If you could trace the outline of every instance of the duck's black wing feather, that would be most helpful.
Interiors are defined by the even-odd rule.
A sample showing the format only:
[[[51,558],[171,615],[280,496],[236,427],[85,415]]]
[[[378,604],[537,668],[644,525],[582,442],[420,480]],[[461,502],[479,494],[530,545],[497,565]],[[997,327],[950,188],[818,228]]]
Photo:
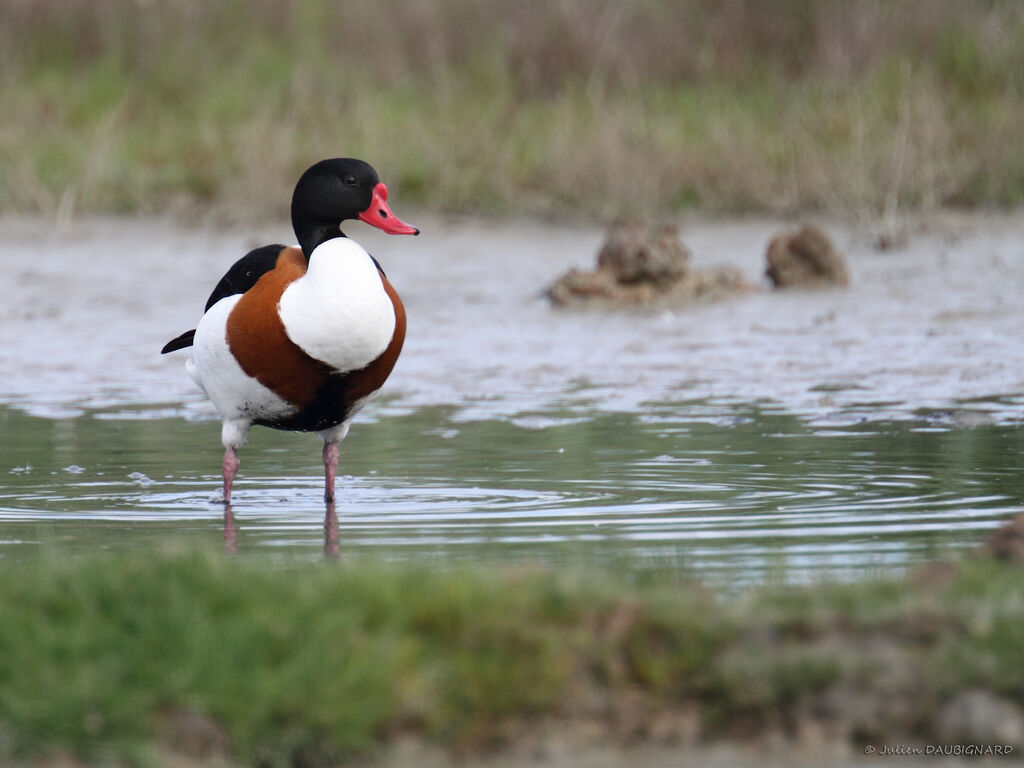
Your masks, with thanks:
[[[206,304],[204,312],[208,310],[219,301],[225,297],[244,293],[254,286],[261,276],[275,267],[280,253],[286,246],[279,244],[273,244],[254,249],[233,264],[215,287]],[[167,343],[161,350],[162,354],[185,348],[193,344],[195,328],[182,334]]]
[[[206,304],[204,311],[208,311],[212,306],[222,299],[229,296],[244,293],[254,286],[261,276],[275,267],[280,253],[286,246],[279,244],[273,244],[254,249],[236,262],[221,279],[212,292]]]

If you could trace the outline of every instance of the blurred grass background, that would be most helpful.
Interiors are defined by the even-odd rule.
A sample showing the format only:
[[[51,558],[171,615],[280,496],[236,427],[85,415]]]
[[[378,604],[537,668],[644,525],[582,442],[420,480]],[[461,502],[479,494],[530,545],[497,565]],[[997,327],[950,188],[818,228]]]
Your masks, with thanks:
[[[1024,198],[1024,157],[1017,145],[1024,114],[1024,5],[996,0],[782,0],[523,0],[437,0],[358,2],[263,0],[90,0],[1,0],[0,7],[0,200],[1,210],[66,217],[83,213],[164,213],[244,221],[286,213],[292,186],[301,170],[322,156],[359,156],[373,162],[403,208],[604,218],[641,213],[659,215],[695,208],[714,213],[820,211],[869,220],[905,209],[1019,205]]]

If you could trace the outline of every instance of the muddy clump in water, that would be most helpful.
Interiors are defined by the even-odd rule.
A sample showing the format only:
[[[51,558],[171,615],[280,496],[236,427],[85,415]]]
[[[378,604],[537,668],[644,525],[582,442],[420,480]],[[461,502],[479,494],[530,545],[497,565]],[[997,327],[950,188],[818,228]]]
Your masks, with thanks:
[[[818,228],[813,225],[806,225],[797,232],[778,235],[769,244],[766,256],[767,262],[766,274],[774,288],[844,286],[849,285],[849,274],[843,257],[836,251],[828,237]]]
[[[1015,563],[1024,566],[1024,514],[1019,514],[992,533],[985,543],[982,551],[1002,561]]]
[[[677,227],[673,225],[654,225],[640,222],[613,225],[598,255],[596,270],[586,271],[573,268],[556,280],[546,294],[556,307],[593,303],[625,307],[680,304],[699,299],[718,298],[748,289],[739,270],[732,267],[720,267],[702,270],[691,267],[691,252],[680,240]]]

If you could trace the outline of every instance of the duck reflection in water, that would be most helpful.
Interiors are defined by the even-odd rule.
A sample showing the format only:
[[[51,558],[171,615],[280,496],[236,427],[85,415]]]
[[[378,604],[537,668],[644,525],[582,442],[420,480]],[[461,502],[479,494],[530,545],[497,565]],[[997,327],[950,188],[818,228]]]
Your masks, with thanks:
[[[339,553],[339,525],[335,502],[327,502],[323,528],[324,532],[324,553],[326,557],[336,557]],[[239,536],[240,528],[234,516],[230,503],[225,504],[223,536],[225,553],[234,554],[239,553]]]
[[[224,507],[224,551],[230,554],[235,554],[239,551],[238,544],[238,540],[239,528],[233,514],[230,503],[226,503]]]

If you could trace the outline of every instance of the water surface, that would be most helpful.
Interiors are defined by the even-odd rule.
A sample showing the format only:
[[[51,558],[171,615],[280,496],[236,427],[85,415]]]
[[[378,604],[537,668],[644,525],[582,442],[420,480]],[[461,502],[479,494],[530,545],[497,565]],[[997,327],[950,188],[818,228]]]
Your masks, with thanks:
[[[352,233],[376,255],[405,299],[411,324],[406,349],[383,397],[369,406],[343,445],[338,504],[328,518],[316,437],[255,429],[246,448],[229,526],[216,500],[221,451],[214,413],[182,371],[184,355],[157,355],[163,342],[195,324],[209,290],[230,263],[252,245],[283,238],[284,227],[256,235],[179,227],[160,221],[90,221],[68,230],[4,221],[0,263],[13,281],[0,344],[0,556],[26,556],[48,541],[75,550],[144,546],[196,537],[246,552],[318,555],[324,550],[441,562],[617,563],[636,573],[656,567],[733,583],[769,577],[853,576],[905,567],[940,553],[973,545],[1021,508],[1024,497],[1024,393],[1024,244],[1010,221],[975,219],[916,237],[906,251],[877,255],[851,231],[832,230],[849,259],[854,284],[846,291],[773,293],[763,288],[724,302],[657,312],[556,312],[539,297],[543,287],[569,266],[591,264],[601,232],[520,222],[426,220],[421,238],[385,238],[354,224]],[[778,222],[693,223],[683,231],[698,264],[734,263],[757,285],[765,246]]]
[[[335,514],[326,531],[318,442],[314,437],[258,431],[247,448],[228,531],[217,496],[220,453],[217,424],[170,419],[108,419],[101,413],[69,420],[45,420],[6,409],[0,418],[7,439],[0,451],[0,466],[11,467],[0,480],[0,553],[24,553],[46,542],[79,549],[149,546],[180,537],[219,543],[226,532],[232,549],[253,552],[285,551],[313,555],[333,546],[343,555],[371,552],[389,558],[435,559],[439,562],[551,562],[582,565],[618,559],[633,569],[672,567],[707,578],[731,581],[774,577],[853,576],[907,565],[978,541],[986,531],[1017,510],[1024,495],[1024,477],[1018,470],[1024,436],[1019,429],[992,425],[966,429],[934,428],[925,423],[879,423],[824,430],[806,426],[798,418],[755,407],[731,408],[708,421],[706,403],[654,407],[649,414],[606,414],[538,429],[498,421],[456,421],[445,408],[427,408],[355,427],[343,455]]]

